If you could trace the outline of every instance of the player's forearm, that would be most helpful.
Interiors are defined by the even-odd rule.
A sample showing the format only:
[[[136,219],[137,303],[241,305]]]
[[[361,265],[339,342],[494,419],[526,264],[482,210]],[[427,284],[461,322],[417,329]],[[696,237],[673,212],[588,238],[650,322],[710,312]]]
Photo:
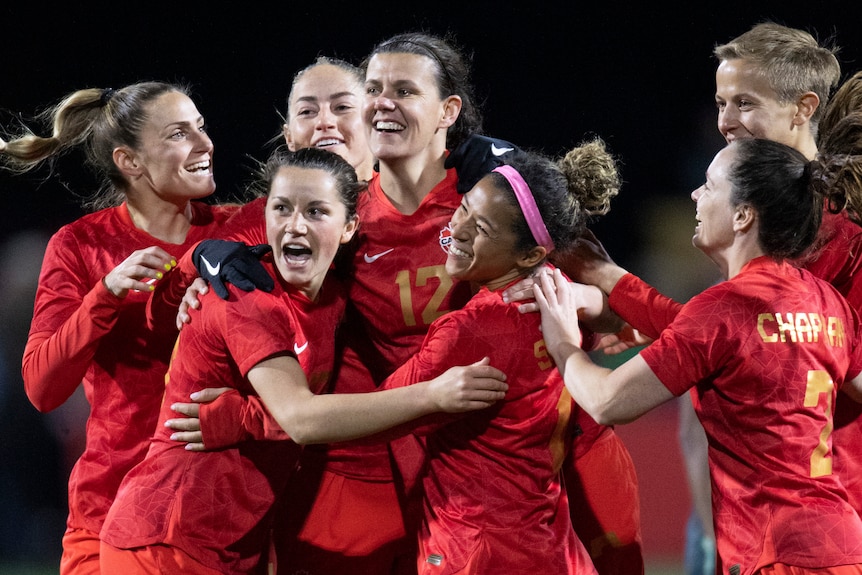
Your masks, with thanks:
[[[330,443],[348,441],[374,435],[434,412],[436,408],[427,391],[427,383],[423,382],[401,388],[367,393],[315,395],[307,398],[304,407],[297,406],[287,411],[272,410],[274,417],[295,442],[301,444]]]
[[[554,264],[558,267],[570,278],[580,283],[596,286],[607,294],[611,292],[621,278],[629,272],[611,261],[597,260],[586,261],[571,254],[565,253],[555,254]]]
[[[582,299],[583,307],[579,308],[579,323],[583,324],[586,328],[596,333],[615,333],[621,329],[624,323],[622,319],[610,308],[607,295],[600,289],[595,286],[587,286],[582,291]]]
[[[617,423],[608,419],[613,395],[604,383],[611,370],[595,365],[584,350],[572,343],[567,342],[556,345],[551,353],[563,377],[566,386],[576,403],[580,406],[599,424],[606,425]]]
[[[100,281],[86,297],[77,304],[74,312],[53,332],[35,332],[30,335],[24,351],[22,363],[22,375],[27,395],[33,405],[41,412],[48,412],[62,405],[78,387],[92,362],[101,340],[115,325],[119,313],[118,300]],[[55,308],[51,308],[50,313],[62,313]]]

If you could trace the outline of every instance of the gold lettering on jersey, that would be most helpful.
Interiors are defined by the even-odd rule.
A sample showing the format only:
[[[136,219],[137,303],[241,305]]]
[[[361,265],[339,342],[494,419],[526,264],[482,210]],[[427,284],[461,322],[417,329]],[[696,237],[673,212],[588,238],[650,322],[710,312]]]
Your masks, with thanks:
[[[822,341],[831,347],[843,347],[845,338],[844,326],[841,318],[814,313],[801,312],[797,313],[787,312],[775,312],[758,314],[757,329],[762,341],[769,343],[784,342],[797,343],[818,343]]]
[[[811,408],[819,407],[821,395],[825,397],[825,405],[824,412],[826,416],[826,423],[820,433],[818,444],[810,456],[810,477],[818,477],[832,474],[832,460],[829,456],[829,437],[833,431],[832,408],[832,402],[834,383],[827,372],[820,370],[813,370],[808,372],[805,395],[803,403],[804,407]]]
[[[415,326],[417,322],[413,307],[413,298],[414,288],[425,288],[430,278],[437,278],[437,287],[421,313],[421,318],[424,325],[430,325],[434,320],[448,312],[440,308],[445,297],[453,285],[451,277],[446,273],[444,264],[424,267],[417,269],[415,283],[411,282],[410,270],[402,270],[397,273],[395,282],[399,289],[399,295],[405,326]]]
[[[554,366],[553,361],[548,353],[544,339],[542,339],[534,343],[534,355],[538,362],[539,369],[545,370]]]

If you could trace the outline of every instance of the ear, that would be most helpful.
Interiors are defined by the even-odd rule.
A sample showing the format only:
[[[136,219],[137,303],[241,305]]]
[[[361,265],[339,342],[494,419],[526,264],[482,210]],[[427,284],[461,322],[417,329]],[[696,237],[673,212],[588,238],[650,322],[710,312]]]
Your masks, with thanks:
[[[287,145],[288,149],[292,152],[296,152],[296,146],[294,141],[292,138],[289,126],[289,124],[285,123],[282,128],[283,136]]]
[[[548,253],[545,247],[541,246],[536,246],[517,258],[516,263],[521,269],[529,269],[535,267],[545,260]]]
[[[443,102],[443,115],[439,127],[442,128],[448,128],[454,124],[460,114],[462,103],[461,97],[456,95],[449,95]]]
[[[142,171],[140,164],[134,152],[126,147],[119,147],[114,149],[112,156],[114,163],[120,171],[122,173],[128,177],[136,177],[141,175]]]
[[[810,121],[811,117],[813,116],[819,105],[820,101],[816,93],[812,92],[805,92],[797,101],[797,111],[793,119],[793,123],[796,125],[802,125]]]
[[[756,222],[757,216],[756,210],[750,204],[740,204],[735,208],[733,220],[733,228],[734,232],[746,233],[749,232]]]
[[[345,244],[349,242],[352,238],[358,228],[359,222],[359,216],[354,216],[351,220],[346,223],[342,235],[340,243]]]

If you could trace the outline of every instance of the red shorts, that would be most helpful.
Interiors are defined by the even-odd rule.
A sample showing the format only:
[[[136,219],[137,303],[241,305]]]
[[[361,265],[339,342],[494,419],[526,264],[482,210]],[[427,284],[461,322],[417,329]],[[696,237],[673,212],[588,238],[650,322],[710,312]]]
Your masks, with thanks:
[[[611,427],[604,429],[588,450],[577,458],[569,457],[563,466],[573,528],[592,558],[599,575],[644,574],[644,564],[640,517],[640,507],[638,483],[634,464],[626,447]]]
[[[297,472],[286,494],[286,505],[277,513],[274,540],[277,569],[279,573],[349,573],[357,575],[378,575],[382,573],[415,573],[416,533],[406,534],[403,510],[394,483],[390,481],[377,482],[345,477],[328,471],[315,472],[306,466]]]
[[[60,575],[66,575],[74,573],[76,575],[100,575],[100,540],[98,534],[85,529],[78,529],[68,528],[64,534],[62,544],[63,549],[60,564]]]
[[[756,572],[756,575],[858,575],[862,574],[862,564],[856,564],[844,565],[820,568],[810,568],[793,566],[777,563],[762,568]]]
[[[164,545],[155,545],[139,547],[126,550],[117,548],[103,542],[101,546],[101,565],[102,573],[108,574],[119,573],[142,575],[221,575],[221,571],[214,570],[203,565],[178,548]]]

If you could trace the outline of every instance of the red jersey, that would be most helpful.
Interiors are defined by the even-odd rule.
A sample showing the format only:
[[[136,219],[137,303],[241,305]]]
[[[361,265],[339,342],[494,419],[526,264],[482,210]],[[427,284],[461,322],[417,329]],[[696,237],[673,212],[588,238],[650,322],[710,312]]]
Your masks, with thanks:
[[[845,213],[832,214],[827,211],[823,216],[823,221],[815,245],[810,254],[796,263],[834,286],[858,313],[862,313],[862,228],[850,220]],[[682,305],[664,296],[635,276],[628,274],[622,278],[609,297],[609,304],[623,319],[649,337],[655,339],[677,314]],[[862,434],[862,405],[840,393],[835,405],[833,471],[840,476],[845,486],[851,504],[858,513],[862,514],[862,448],[858,439]]]
[[[691,388],[694,407],[708,437],[714,521],[721,572],[753,573],[772,562],[814,568],[862,562],[862,521],[847,501],[845,489],[837,475],[831,473],[832,417],[835,398],[842,383],[862,371],[862,345],[858,318],[843,297],[830,285],[802,269],[764,257],[750,261],[737,276],[708,289],[691,299],[655,342],[639,353],[670,392],[680,395]]]
[[[104,287],[102,279],[134,251],[156,245],[179,259],[193,243],[213,235],[235,209],[231,206],[210,206],[200,202],[191,202],[193,213],[185,244],[168,244],[135,227],[125,204],[89,214],[59,229],[49,240],[42,265],[29,335],[23,357],[22,372],[28,397],[43,412],[65,403],[69,391],[82,384],[90,406],[84,452],[74,466],[69,481],[69,527],[86,529],[98,534],[123,475],[143,458],[155,426],[164,389],[164,378],[174,341],[147,329],[144,310],[150,293],[130,291],[124,299],[117,298]]]
[[[862,314],[862,228],[850,220],[845,211],[837,215],[825,212],[817,243],[812,255],[802,262],[806,269],[835,286],[857,312]],[[833,469],[841,478],[847,489],[850,502],[858,513],[862,514],[862,448],[858,439],[862,436],[862,405],[839,393],[835,411]]]
[[[108,515],[101,538],[109,544],[124,549],[155,544],[175,545],[208,567],[227,573],[247,573],[266,559],[265,550],[276,496],[282,491],[301,449],[291,441],[249,441],[228,449],[197,453],[184,450],[184,444],[170,440],[171,430],[159,424],[145,460],[129,472]],[[334,358],[333,332],[344,311],[344,295],[339,285],[328,277],[317,302],[311,303],[304,295],[276,279],[276,287],[270,294],[259,290],[245,292],[231,285],[228,302],[210,293],[202,296],[201,312],[192,309],[193,321],[181,331],[166,380],[165,397],[158,423],[177,416],[170,407],[173,402],[187,402],[190,393],[209,387],[234,387],[244,394],[257,395],[246,377],[250,369],[268,357],[288,352],[297,358],[314,392],[329,378]],[[265,263],[271,275],[276,276],[272,262]]]
[[[368,392],[375,390],[381,381],[418,349],[431,322],[450,310],[460,308],[471,296],[470,284],[455,281],[444,271],[450,234],[448,223],[462,200],[456,189],[457,172],[450,168],[445,178],[430,191],[413,214],[405,215],[396,209],[381,190],[379,174],[375,173],[366,191],[361,194],[357,207],[360,223],[354,242],[348,248],[353,250],[349,281],[349,301],[344,332],[345,338],[333,391],[340,393]],[[316,452],[330,459],[330,466],[348,476],[367,479],[392,480],[390,456],[386,444],[379,444],[314,446],[306,449],[310,457]],[[247,203],[226,225],[222,237],[252,245],[266,242],[264,217],[265,197]]]
[[[586,550],[574,534],[559,470],[573,440],[574,425],[570,417],[573,403],[541,337],[539,314],[520,314],[516,304],[504,304],[499,290],[493,292],[484,287],[460,310],[446,314],[431,325],[420,351],[386,381],[387,388],[433,379],[454,365],[468,365],[488,355],[491,364],[505,372],[509,386],[505,399],[489,409],[461,417],[441,416],[446,423],[436,427],[425,437],[429,467],[424,479],[424,516],[420,535],[421,555],[418,559],[420,573],[448,574],[455,573],[595,573]]]

